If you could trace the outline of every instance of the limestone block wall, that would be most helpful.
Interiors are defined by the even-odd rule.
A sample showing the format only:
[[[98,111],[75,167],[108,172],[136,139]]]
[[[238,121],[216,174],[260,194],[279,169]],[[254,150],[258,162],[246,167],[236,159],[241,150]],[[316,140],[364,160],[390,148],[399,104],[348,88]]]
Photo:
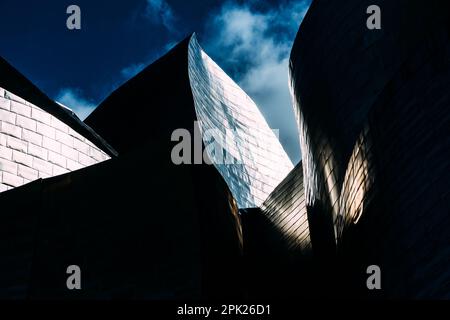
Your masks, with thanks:
[[[84,167],[109,159],[110,157],[88,140],[79,134],[66,124],[37,106],[0,87],[0,192],[2,192],[40,178],[44,178],[58,175]]]

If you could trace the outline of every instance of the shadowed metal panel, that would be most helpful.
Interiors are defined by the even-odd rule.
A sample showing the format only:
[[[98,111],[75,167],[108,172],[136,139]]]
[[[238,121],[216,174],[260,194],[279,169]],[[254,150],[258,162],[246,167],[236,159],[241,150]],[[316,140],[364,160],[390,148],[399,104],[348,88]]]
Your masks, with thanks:
[[[425,5],[418,0],[378,1],[382,14],[382,30],[369,30],[366,26],[366,8],[374,3],[368,0],[339,2],[328,0],[314,1],[301,26],[290,57],[290,82],[299,128],[305,180],[305,195],[309,214],[326,216],[334,225],[339,254],[346,267],[350,268],[343,283],[356,279],[358,290],[353,292],[367,294],[366,275],[359,273],[371,264],[379,264],[383,275],[383,295],[390,297],[441,298],[449,296],[450,272],[449,247],[450,147],[450,115],[448,111],[450,74],[450,45],[449,4],[442,1],[430,1]]]
[[[309,226],[303,186],[303,176],[301,163],[299,163],[279,185],[275,189],[261,206],[262,212],[274,225],[277,228],[287,241],[289,248],[294,249],[299,249],[305,253],[311,252],[311,241],[309,233]]]

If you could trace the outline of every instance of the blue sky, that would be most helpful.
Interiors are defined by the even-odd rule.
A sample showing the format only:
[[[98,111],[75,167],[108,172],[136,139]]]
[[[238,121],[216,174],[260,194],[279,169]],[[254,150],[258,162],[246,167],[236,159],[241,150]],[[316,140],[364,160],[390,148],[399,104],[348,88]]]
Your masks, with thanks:
[[[300,158],[297,128],[295,123],[288,86],[288,56],[299,25],[310,4],[310,0],[285,0],[273,1],[267,0],[233,1],[205,0],[201,1],[169,0],[129,0],[125,1],[85,0],[66,1],[62,0],[19,1],[14,0],[1,0],[0,5],[0,54],[49,96],[72,108],[82,119],[116,88],[160,56],[190,33],[195,31],[203,48],[256,102],[272,128],[280,130],[280,140],[293,162],[297,163]],[[66,28],[66,7],[76,3],[81,9],[81,30],[71,31]]]

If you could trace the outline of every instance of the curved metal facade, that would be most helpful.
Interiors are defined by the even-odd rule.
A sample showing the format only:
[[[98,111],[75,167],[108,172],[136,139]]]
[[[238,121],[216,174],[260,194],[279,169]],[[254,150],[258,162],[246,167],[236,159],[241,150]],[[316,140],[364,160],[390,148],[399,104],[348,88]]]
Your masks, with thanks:
[[[197,116],[208,156],[224,178],[237,201],[240,208],[244,208],[260,206],[262,203],[275,188],[288,174],[293,167],[292,163],[274,133],[270,128],[257,106],[252,100],[200,47],[194,34],[191,38],[189,45],[189,75]],[[221,154],[214,153],[208,145],[220,145]]]
[[[369,1],[347,2],[339,5],[338,9],[332,1],[323,0],[313,2],[301,26],[294,43],[290,58],[290,84],[294,102],[294,107],[299,128],[305,180],[305,194],[308,206],[319,207],[327,214],[332,214],[333,224],[338,224],[340,218],[340,197],[349,162],[353,152],[355,143],[367,122],[370,113],[394,77],[405,63],[408,57],[425,43],[432,41],[438,42],[445,39],[426,39],[437,30],[444,30],[439,18],[432,22],[433,13],[440,5],[435,1],[425,8],[417,1],[381,1],[383,29],[373,31],[366,29],[366,8],[373,3]],[[326,27],[319,27],[318,23],[324,24],[326,20]],[[428,59],[425,55],[417,59]],[[409,10],[401,10],[406,5]]]
[[[213,165],[175,165],[169,156],[173,145],[170,134],[179,127],[191,129],[196,117],[188,75],[188,40],[180,43],[169,52],[112,93],[88,118],[89,124],[120,152],[118,157],[86,168],[48,179],[40,180],[0,194],[2,209],[0,233],[5,239],[0,244],[0,298],[26,298],[91,299],[100,298],[169,299],[209,299],[241,296],[240,265],[242,257],[242,230],[237,205],[225,181]],[[83,290],[68,290],[64,284],[68,260],[78,265],[86,276],[83,280]]]
[[[448,111],[450,74],[450,21],[448,5],[438,1],[430,1],[425,5],[419,1],[377,1],[382,13],[382,30],[369,30],[366,26],[366,10],[372,1],[347,1],[343,3],[324,0],[313,2],[299,30],[290,56],[290,84],[299,128],[305,181],[305,196],[309,214],[325,216],[333,226],[339,252],[344,251],[347,258],[346,265],[354,268],[350,278],[371,264],[380,265],[384,279],[383,294],[390,297],[443,297],[449,295],[450,263],[448,259],[450,226],[448,217],[450,198],[450,115]],[[364,280],[360,278],[361,292],[367,292]]]
[[[261,206],[262,213],[266,216],[285,239],[290,250],[299,250],[304,254],[310,254],[312,249],[309,231],[309,224],[307,214],[307,210],[304,195],[302,166],[301,161],[275,189],[264,202]]]

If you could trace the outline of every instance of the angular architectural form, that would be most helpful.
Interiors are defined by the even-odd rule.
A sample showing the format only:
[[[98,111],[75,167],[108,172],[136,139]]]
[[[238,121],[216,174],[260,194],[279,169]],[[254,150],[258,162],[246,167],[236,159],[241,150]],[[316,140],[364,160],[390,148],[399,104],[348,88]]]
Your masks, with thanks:
[[[252,100],[200,47],[194,35],[189,42],[189,75],[197,117],[205,144],[208,144],[215,148],[206,148],[208,155],[227,183],[235,198],[240,208],[248,208],[260,206],[262,203],[275,188],[287,175],[293,166],[275,134],[269,127],[266,121],[256,105]],[[214,154],[213,150],[222,150],[221,154]]]
[[[157,83],[147,83],[142,85],[142,91],[148,92],[144,98],[142,93],[134,97],[127,93],[126,101],[122,100],[125,105],[132,105],[139,109],[139,112],[148,114],[148,119],[156,119],[151,125],[155,127],[171,125],[163,129],[164,134],[161,138],[170,142],[172,132],[178,128],[189,129],[194,137],[194,121],[198,121],[206,151],[211,161],[225,180],[240,208],[259,206],[273,190],[286,176],[293,167],[291,162],[274,133],[270,128],[256,105],[234,81],[226,75],[224,71],[201,49],[194,34],[186,40],[186,57],[179,58],[185,64],[176,66],[181,75],[169,74],[167,70],[158,70],[158,74],[169,81],[173,79],[172,83],[164,83],[167,87],[164,92],[156,93],[150,88],[164,85]],[[136,140],[147,135],[140,130],[155,131],[146,124],[140,124],[133,113],[129,116],[109,104],[111,99],[124,99],[126,88],[143,76],[138,75],[106,100],[86,119],[86,123],[94,128],[120,152],[132,144],[129,140]],[[118,131],[111,124],[110,119],[117,119],[122,129]],[[142,101],[149,101],[149,105],[143,110]],[[165,106],[160,110],[154,110],[158,104]],[[179,92],[176,83],[180,85],[183,92]],[[162,136],[160,130],[153,135]],[[186,71],[188,78],[184,77]]]
[[[336,244],[343,268],[340,276],[349,283],[356,278],[352,294],[369,294],[365,284],[367,265],[378,264],[382,270],[383,288],[380,294],[386,297],[442,298],[450,296],[450,262],[448,258],[450,226],[449,220],[450,186],[450,130],[449,104],[450,62],[449,6],[439,1],[430,1],[424,6],[422,1],[379,1],[375,3],[381,8],[382,30],[371,30],[366,27],[367,8],[374,3],[370,1],[352,1],[340,2],[325,0],[313,2],[301,26],[292,50],[290,60],[290,77],[300,135],[303,166],[306,203],[309,215],[321,221],[319,229],[311,228],[312,247],[317,236],[335,239],[326,245],[330,253]]]
[[[19,299],[207,299],[222,298],[242,295],[239,265],[241,256],[240,226],[234,201],[221,177],[212,166],[172,166],[162,158],[149,156],[153,151],[152,146],[143,146],[117,158],[59,176],[35,181],[26,185],[0,194],[2,209],[0,232],[3,239],[0,243],[0,299]],[[81,268],[81,290],[68,290],[66,283],[68,277],[67,268],[75,264]],[[139,175],[130,173],[141,167],[159,168],[157,174],[152,170],[143,170]]]
[[[314,261],[312,244],[310,236],[310,225],[304,196],[302,167],[300,162],[274,190],[259,208],[245,209],[241,210],[241,215],[244,239],[244,277],[248,296],[253,299],[274,299],[279,298],[281,293],[285,299],[292,299],[301,297],[310,298],[314,296],[314,288],[318,287]]]
[[[276,188],[261,206],[262,213],[265,215],[284,237],[288,244],[289,250],[299,250],[306,254],[310,254],[312,249],[309,231],[309,227],[303,184],[302,164],[300,162]]]
[[[382,30],[366,29],[366,8],[374,3],[365,0],[340,2],[323,0],[313,2],[300,28],[290,56],[290,84],[299,130],[303,161],[294,167],[251,99],[206,55],[192,35],[115,91],[82,123],[66,109],[56,105],[5,63],[0,64],[0,88],[0,117],[3,140],[0,153],[2,180],[16,164],[18,177],[24,173],[23,161],[40,146],[52,166],[57,165],[53,149],[56,142],[61,149],[73,146],[81,163],[82,141],[90,149],[82,154],[96,156],[95,150],[109,155],[111,159],[75,171],[43,179],[0,193],[0,233],[5,240],[0,242],[0,298],[146,298],[150,299],[297,298],[337,297],[402,298],[450,298],[450,118],[450,10],[442,2],[430,1],[425,5],[417,0],[377,1],[382,10]],[[201,142],[187,153],[206,157],[189,165],[172,162],[173,149],[179,143],[172,134],[179,128]],[[83,274],[82,291],[66,290],[67,266],[78,265]],[[381,290],[367,290],[367,266],[378,265],[381,271]],[[50,136],[38,130],[40,126],[54,133]],[[27,148],[17,149],[22,139]]]
[[[44,178],[61,174],[100,162],[108,159],[116,154],[114,150],[90,128],[78,119],[74,113],[66,108],[50,100],[4,60],[0,58],[0,192],[19,186],[39,178]]]
[[[119,153],[118,157],[74,172],[32,183],[1,194],[0,201],[8,214],[0,225],[0,233],[6,235],[9,241],[0,245],[0,293],[1,297],[32,298],[112,298],[116,297],[161,299],[234,297],[243,295],[240,266],[242,262],[243,238],[237,202],[232,191],[240,198],[243,206],[252,205],[275,187],[275,180],[283,180],[278,168],[249,168],[257,163],[247,153],[257,151],[254,132],[244,133],[239,131],[232,133],[239,142],[241,150],[226,150],[244,163],[222,167],[206,164],[179,165],[172,162],[171,152],[176,142],[172,141],[172,132],[182,127],[195,136],[195,121],[206,121],[204,102],[200,96],[200,87],[208,91],[203,93],[214,97],[210,113],[215,116],[214,122],[199,129],[206,135],[207,129],[220,127],[219,117],[229,117],[224,125],[242,130],[243,120],[271,139],[272,149],[263,148],[257,160],[268,165],[275,158],[289,170],[290,162],[253,102],[205,56],[198,61],[192,61],[193,56],[202,54],[194,37],[189,37],[115,91],[86,119],[86,123],[102,136]],[[72,264],[80,266],[84,276],[83,291],[69,291],[66,286],[66,268]],[[247,99],[241,111],[237,110],[236,99]],[[208,70],[203,80],[193,73]],[[84,200],[65,206],[73,198]],[[224,89],[223,97],[218,96],[219,87]],[[201,152],[210,142],[204,139]],[[209,81],[215,81],[215,85],[205,86]]]

